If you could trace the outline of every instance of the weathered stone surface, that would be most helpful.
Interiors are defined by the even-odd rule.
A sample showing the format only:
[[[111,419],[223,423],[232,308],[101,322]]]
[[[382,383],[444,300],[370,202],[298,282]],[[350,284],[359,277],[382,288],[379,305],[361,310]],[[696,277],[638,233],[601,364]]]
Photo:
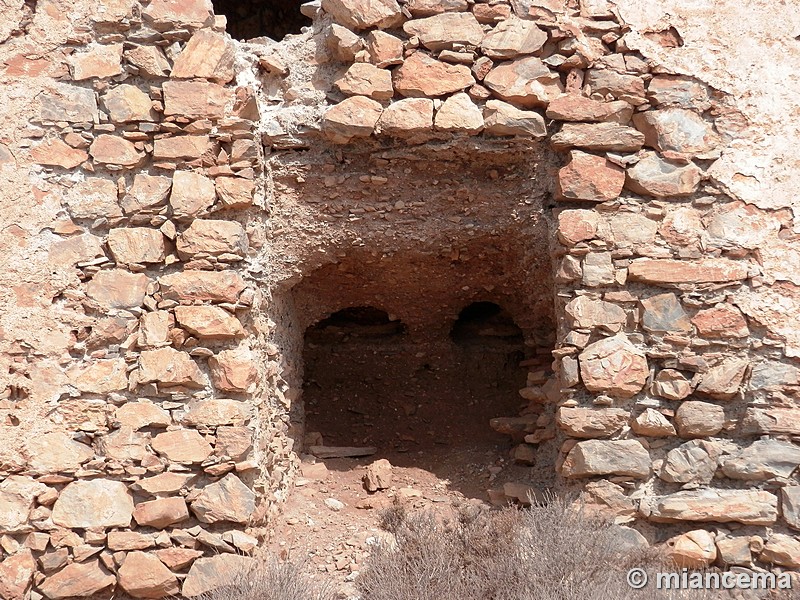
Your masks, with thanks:
[[[549,118],[564,121],[591,122],[600,122],[609,121],[623,124],[629,122],[633,113],[633,107],[625,101],[600,102],[579,94],[567,93],[551,100],[547,107],[546,114]]]
[[[32,527],[29,521],[30,511],[34,508],[34,499],[47,490],[45,485],[25,476],[11,475],[0,482],[0,534],[12,534],[30,531]]]
[[[330,27],[327,31],[326,41],[326,45],[335,59],[341,62],[350,63],[354,61],[357,53],[364,47],[364,40],[358,35],[336,23],[332,23]],[[370,32],[370,35],[375,32]]]
[[[321,5],[323,10],[331,15],[335,21],[352,29],[360,30],[375,27],[382,29],[390,28],[402,22],[403,18],[400,7],[395,0],[323,0]]]
[[[482,53],[494,59],[506,59],[515,58],[521,55],[533,54],[540,50],[547,40],[547,33],[536,26],[534,22],[520,19],[515,16],[511,17],[501,22],[484,37],[481,46]]]
[[[162,563],[170,569],[177,570],[181,570],[189,566],[198,558],[203,557],[203,551],[177,547],[158,549],[155,553]]]
[[[466,65],[452,65],[437,60],[425,53],[418,51],[409,56],[399,68],[394,72],[393,79],[395,88],[398,93],[406,97],[435,97],[461,91],[475,83],[471,70]]]
[[[6,557],[0,564],[0,597],[4,600],[25,600],[29,597],[29,590],[36,567],[36,562],[30,549],[23,549],[17,553]]]
[[[746,319],[738,309],[728,303],[720,306],[699,311],[691,320],[700,335],[710,338],[740,338],[749,336],[749,330]]]
[[[446,49],[452,49],[456,46],[479,46],[484,38],[483,30],[471,12],[445,12],[430,17],[406,21],[403,25],[404,32],[410,36],[417,36],[422,44],[427,48],[435,52]]]
[[[85,481],[75,481],[66,486],[61,492],[53,507],[52,520],[57,525],[70,528],[96,528],[129,527],[134,506],[133,500],[125,484],[121,482],[102,479]]]
[[[632,261],[629,267],[629,276],[631,280],[654,284],[711,283],[719,283],[746,279],[748,275],[747,264],[723,258],[711,258],[694,261],[685,261],[666,259],[658,259],[640,258]]]
[[[711,368],[701,376],[699,385],[697,386],[696,391],[718,400],[725,400],[733,398],[738,392],[744,378],[749,362],[748,360],[734,357],[723,360],[720,364]]]
[[[210,138],[206,135],[180,135],[176,136],[166,137],[156,139],[154,143],[153,158],[157,160],[167,160],[171,161],[183,159],[196,159],[204,155],[210,148]]]
[[[143,12],[144,20],[159,31],[164,31],[186,27],[193,28],[198,28],[212,25],[214,21],[212,0],[153,0]]]
[[[622,190],[625,180],[625,170],[610,162],[604,157],[573,150],[566,165],[559,170],[557,195],[560,199],[599,202],[609,201],[618,197]]]
[[[346,99],[327,110],[322,117],[322,131],[336,143],[346,143],[354,137],[369,137],[373,132],[383,111],[383,107],[376,101],[362,96],[357,96]]]
[[[658,223],[644,215],[639,213],[621,212],[614,215],[610,220],[610,227],[614,242],[617,247],[631,246],[636,247],[646,246],[653,243],[658,229]]]
[[[379,30],[374,30],[367,35],[366,42],[366,48],[370,56],[370,62],[378,67],[382,68],[397,64],[402,64],[403,60],[403,41],[399,38]]]
[[[96,219],[102,217],[108,218],[121,217],[122,212],[117,201],[117,186],[111,181],[95,177],[91,177],[74,185],[66,192],[64,199],[71,215],[75,219]]]
[[[618,398],[629,398],[641,391],[649,374],[647,361],[643,353],[630,343],[624,334],[618,334],[612,337],[595,342],[586,347],[579,357],[581,377],[587,389],[594,392],[602,392]]]
[[[228,521],[238,523],[247,523],[255,509],[255,495],[236,475],[228,474],[219,481],[203,488],[199,495],[191,504],[191,509],[199,521],[211,524],[223,521]]]
[[[183,584],[182,594],[187,597],[195,597],[212,591],[225,584],[247,575],[248,571],[256,567],[256,559],[232,554],[221,554],[213,557],[197,559],[193,564]]]
[[[159,282],[163,296],[168,299],[183,301],[213,301],[234,303],[238,300],[239,294],[245,289],[245,283],[239,274],[234,271],[209,272],[205,271],[193,271],[172,274],[160,277]]]
[[[608,437],[619,431],[628,422],[629,414],[627,410],[616,408],[594,408],[572,407],[560,407],[557,412],[556,421],[557,425],[570,436],[580,438],[597,438]]]
[[[134,177],[133,184],[124,197],[122,201],[122,208],[128,214],[137,213],[145,209],[157,207],[165,204],[170,191],[172,182],[168,177],[160,176],[152,176],[138,172]]]
[[[691,323],[679,300],[674,293],[665,293],[640,300],[642,311],[642,324],[644,329],[649,332],[666,333],[679,333],[692,331]]]
[[[102,102],[113,123],[121,123],[135,121],[153,121],[155,116],[150,96],[135,86],[123,84],[113,88],[103,95]]]
[[[760,248],[781,229],[780,221],[774,214],[740,202],[731,202],[715,207],[707,223],[708,244],[716,248],[729,249],[753,249]]]
[[[583,273],[582,282],[584,286],[593,287],[608,285],[615,283],[615,269],[610,252],[593,252],[585,256],[582,266]]]
[[[551,143],[556,150],[565,150],[576,147],[588,150],[603,152],[607,151],[622,152],[636,152],[644,145],[644,135],[634,128],[612,122],[603,122],[601,123],[565,123],[559,132],[552,136]]]
[[[342,76],[334,81],[335,87],[344,94],[350,96],[365,96],[377,100],[390,100],[394,95],[391,72],[369,63],[353,63]]]
[[[180,430],[169,431],[159,434],[154,437],[151,445],[156,452],[170,460],[181,463],[200,463],[211,455],[212,449],[206,440],[195,430],[179,429]]]
[[[800,567],[800,541],[790,535],[773,533],[765,544],[763,551],[759,554],[759,559],[764,562],[792,568],[796,568]]]
[[[699,244],[700,238],[704,231],[704,225],[700,217],[699,211],[692,207],[685,207],[685,206],[668,213],[663,220],[659,229],[659,233],[668,243],[674,247],[689,246],[695,246]]]
[[[432,100],[423,98],[406,98],[390,104],[383,112],[377,124],[376,128],[379,133],[401,137],[424,134],[433,130],[434,105]]]
[[[723,408],[717,405],[698,401],[684,401],[675,413],[675,422],[678,433],[683,438],[695,438],[715,435],[721,431],[725,421],[725,416]]]
[[[141,490],[151,495],[157,496],[178,493],[181,489],[189,486],[196,476],[190,473],[165,472],[160,474],[140,480],[137,485]]]
[[[410,0],[404,5],[414,17],[424,17],[445,12],[462,12],[470,9],[467,0]]]
[[[642,444],[635,440],[588,440],[577,443],[570,451],[563,463],[562,471],[565,477],[580,477],[602,475],[623,475],[641,479],[647,478],[650,473],[650,458],[649,454]]]
[[[676,435],[675,427],[672,424],[663,414],[652,408],[648,408],[631,421],[631,429],[638,435],[653,437],[668,437]]]
[[[588,70],[585,82],[592,92],[604,95],[610,94],[616,99],[625,101],[637,106],[646,102],[643,78],[636,75],[619,73],[611,69],[603,69],[593,68]]]
[[[125,360],[121,359],[114,359],[98,360],[88,363],[79,363],[72,366],[67,372],[70,383],[82,392],[96,394],[102,394],[127,389],[128,382]]]
[[[240,401],[227,399],[199,399],[190,401],[181,420],[184,425],[203,426],[215,426],[241,424],[248,420],[252,416],[250,406],[246,403]]]
[[[719,560],[723,565],[735,565],[749,567],[752,561],[752,555],[750,547],[750,537],[746,536],[726,537],[721,539],[718,535],[716,542],[718,552]]]
[[[55,166],[67,169],[73,169],[88,159],[89,155],[83,150],[73,148],[59,139],[52,139],[52,138],[34,146],[31,150],[30,155],[33,162],[45,166]]]
[[[699,82],[689,77],[677,75],[657,75],[649,82],[647,94],[657,105],[672,105],[699,110],[705,110],[709,105],[709,96],[707,88]]]
[[[388,488],[391,486],[393,475],[391,463],[385,459],[380,459],[368,465],[367,470],[363,478],[364,486],[368,492],[374,492]]]
[[[152,350],[145,350],[141,353],[139,363],[139,383],[146,383],[155,382],[163,385],[181,385],[193,388],[201,388],[205,386],[205,378],[197,365],[188,353],[180,351],[168,347]]]
[[[109,248],[115,261],[121,264],[148,263],[158,263],[163,262],[166,256],[166,246],[164,237],[160,230],[143,227],[133,227],[131,228],[118,228],[110,230],[107,239]]]
[[[248,238],[243,226],[238,221],[216,220],[198,220],[193,221],[189,227],[177,237],[176,246],[179,256],[185,260],[200,255],[206,256],[233,255],[243,258],[246,254],[248,249]]]
[[[216,193],[214,181],[200,174],[189,171],[176,171],[173,176],[172,189],[169,200],[171,206],[176,217],[180,219],[190,219],[206,212],[215,203]]]
[[[234,77],[235,46],[229,38],[223,35],[207,29],[202,29],[195,33],[174,62],[171,76],[175,78],[200,78],[207,79],[224,84],[230,82]]]
[[[254,434],[250,428],[242,426],[222,426],[217,428],[217,437],[215,447],[215,455],[220,456],[227,456],[236,461],[244,460],[252,448]]]
[[[486,133],[499,136],[520,136],[538,138],[542,138],[548,135],[543,117],[539,113],[532,111],[524,111],[500,100],[491,99],[487,101],[483,113],[483,117]]]
[[[759,481],[778,477],[789,478],[800,463],[800,447],[792,443],[775,440],[758,440],[722,462],[721,469],[726,476],[733,479],[741,479],[751,481]]]
[[[707,530],[699,529],[675,536],[666,542],[667,550],[667,557],[679,568],[701,569],[709,566],[716,560],[717,552],[714,538]]]
[[[122,425],[130,428],[136,430],[146,427],[166,427],[171,424],[171,418],[169,413],[154,403],[140,400],[136,402],[128,402],[116,409],[115,417]]]
[[[668,495],[645,498],[641,503],[649,512],[649,519],[655,522],[700,521],[722,523],[737,522],[749,525],[769,525],[777,521],[777,497],[767,491],[753,490],[734,490],[700,489],[701,490],[683,491]]]
[[[773,361],[762,360],[754,363],[748,387],[751,390],[770,390],[781,389],[786,386],[793,386],[800,385],[800,369],[792,364]]]
[[[741,427],[744,433],[760,435],[769,434],[782,435],[780,434],[800,435],[800,409],[784,407],[765,408],[747,407]]]
[[[171,498],[164,498],[140,503],[135,506],[133,513],[133,517],[140,526],[146,526],[161,529],[180,522],[189,518],[189,513],[184,499],[180,497],[175,497]]]
[[[678,197],[692,194],[698,188],[701,178],[701,170],[692,163],[684,165],[661,158],[655,153],[647,153],[637,164],[627,170],[626,187],[634,192],[655,197]]]
[[[63,569],[47,578],[38,588],[43,595],[51,600],[57,600],[91,596],[116,584],[116,578],[102,567],[97,559],[82,563],[73,563],[68,565]]]
[[[484,128],[484,120],[482,112],[474,103],[467,94],[462,92],[447,98],[437,112],[435,119],[435,128],[440,131],[459,133],[477,134]]]
[[[563,85],[558,74],[551,72],[541,60],[535,57],[527,57],[500,64],[492,69],[484,79],[484,85],[492,91],[499,98],[524,108],[529,108],[539,106],[545,106],[564,91]]]
[[[715,149],[719,142],[718,138],[713,132],[709,123],[694,111],[680,108],[670,108],[661,110],[651,110],[636,114],[633,119],[637,128],[645,134],[647,145],[662,152],[671,151],[691,155],[705,155]]]
[[[703,440],[692,440],[681,445],[668,453],[659,474],[660,479],[673,483],[697,483],[706,484],[710,482],[717,470],[717,460],[721,454],[721,450],[713,443]]]
[[[781,513],[785,521],[792,527],[796,529],[800,529],[800,486],[794,485],[781,488]]]
[[[119,551],[142,550],[153,548],[156,544],[155,539],[153,535],[130,531],[110,531],[106,537],[106,545],[108,549],[115,552]]]
[[[599,327],[609,332],[616,333],[620,331],[627,318],[625,311],[618,305],[600,300],[594,300],[587,296],[579,296],[566,304],[565,311],[570,321],[570,327],[581,329],[594,329]]]
[[[94,452],[91,447],[75,441],[63,432],[52,432],[32,437],[28,442],[26,448],[29,466],[39,473],[72,472],[80,468],[81,464],[93,458]]]
[[[214,182],[217,196],[224,207],[231,208],[245,208],[252,205],[254,200],[255,186],[255,182],[244,178],[232,177],[217,177]]]
[[[132,65],[137,68],[141,77],[148,78],[160,78],[168,76],[171,69],[170,64],[161,48],[157,46],[138,46],[124,52],[125,59]],[[151,7],[156,3],[151,3]]]
[[[52,264],[73,267],[81,262],[90,261],[97,257],[104,256],[102,248],[102,238],[87,233],[82,235],[74,236],[53,243],[48,253],[48,259]]]
[[[223,391],[236,392],[247,392],[256,381],[258,374],[252,353],[247,347],[241,346],[235,349],[224,350],[209,358],[208,364],[210,368],[212,381],[217,388]]]
[[[164,104],[164,116],[177,115],[195,119],[221,119],[225,114],[226,106],[232,104],[234,99],[233,91],[218,84],[199,81],[167,81],[163,84]]]
[[[561,243],[570,246],[580,243],[580,242],[593,239],[597,233],[598,226],[600,222],[600,216],[595,210],[575,209],[570,209],[559,212],[557,217],[558,221],[558,238]]]
[[[239,320],[229,312],[219,307],[213,306],[180,306],[175,308],[175,315],[180,326],[198,337],[211,340],[218,340],[231,339],[244,334],[244,330]]]
[[[170,345],[170,326],[174,322],[169,312],[162,310],[158,310],[149,313],[145,313],[140,317],[139,324],[138,346],[143,349],[159,347]]]
[[[79,122],[95,123],[98,119],[98,112],[97,101],[93,90],[64,83],[55,83],[51,90],[39,95],[40,109],[40,118],[45,121],[66,122],[74,123]]]
[[[122,565],[118,571],[118,578],[120,587],[134,598],[161,598],[177,594],[180,590],[178,579],[155,555],[143,552],[138,551],[128,553]]]
[[[653,383],[652,390],[653,394],[671,400],[682,400],[689,396],[693,390],[692,383],[682,374],[678,371],[670,369],[663,369],[658,372]]]
[[[129,168],[136,167],[142,164],[146,156],[144,152],[138,150],[133,143],[121,137],[107,134],[99,134],[92,143],[89,149],[89,153],[96,163],[116,165]]]
[[[636,513],[636,506],[633,500],[626,495],[622,487],[607,480],[602,479],[585,483],[581,497],[589,514],[601,517],[613,519],[618,523],[632,521]]]
[[[115,76],[122,73],[121,63],[123,48],[122,44],[99,45],[95,44],[83,51],[77,52],[70,57],[69,62],[70,72],[73,79],[77,81],[96,78],[101,79]]]
[[[104,456],[109,459],[123,463],[133,461],[140,461],[150,454],[146,447],[150,439],[150,435],[140,433],[129,427],[124,426],[119,429],[109,434],[103,435],[98,438],[95,445],[98,455]]]

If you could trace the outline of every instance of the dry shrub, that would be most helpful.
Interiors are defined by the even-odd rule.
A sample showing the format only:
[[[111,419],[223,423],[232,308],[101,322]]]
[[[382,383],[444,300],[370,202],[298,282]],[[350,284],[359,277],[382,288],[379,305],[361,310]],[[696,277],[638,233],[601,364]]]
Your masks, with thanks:
[[[319,581],[311,577],[307,570],[301,565],[293,563],[281,563],[276,560],[262,559],[254,567],[244,573],[232,573],[229,582],[213,591],[200,597],[200,600],[334,600],[335,596],[329,583]]]
[[[618,535],[608,523],[589,517],[567,500],[552,498],[547,502],[525,510],[510,509],[491,511],[468,507],[461,508],[452,519],[444,519],[428,512],[410,514],[396,507],[383,516],[383,524],[394,537],[396,544],[377,544],[357,582],[363,600],[614,600],[654,598],[704,600],[723,597],[717,593],[698,590],[658,591],[651,585],[641,591],[632,590],[626,582],[626,571],[633,566],[645,568],[652,576],[657,570],[672,571],[653,551],[622,556]]]

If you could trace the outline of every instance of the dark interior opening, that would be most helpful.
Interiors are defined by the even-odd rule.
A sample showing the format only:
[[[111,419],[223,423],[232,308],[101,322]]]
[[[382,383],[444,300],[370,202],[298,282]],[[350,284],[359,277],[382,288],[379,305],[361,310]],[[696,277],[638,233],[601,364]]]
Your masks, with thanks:
[[[306,340],[322,343],[329,342],[344,342],[351,338],[374,338],[389,337],[403,334],[407,328],[399,319],[392,319],[387,312],[370,306],[359,306],[346,308],[338,311],[310,327],[306,334]]]
[[[312,21],[300,12],[300,6],[307,0],[212,0],[216,14],[227,16],[227,31],[233,37],[243,41],[266,36],[276,41],[282,40],[286,35],[301,33],[302,27],[311,25]]]
[[[523,345],[523,332],[515,323],[512,316],[498,305],[492,302],[481,301],[470,304],[461,311],[451,331],[450,336],[455,343],[460,345],[475,344],[504,343],[515,345]]]
[[[523,333],[506,310],[492,302],[476,302],[463,309],[450,334],[448,327],[409,332],[402,322],[381,309],[367,306],[350,307],[333,313],[306,329],[303,352],[305,429],[310,445],[334,446],[377,447],[377,454],[363,460],[364,464],[385,457],[394,465],[436,475],[467,496],[485,498],[487,483],[486,462],[498,461],[508,469],[516,468],[508,458],[509,438],[493,431],[488,422],[494,417],[518,414],[522,402],[518,391],[525,386],[527,368],[521,364],[527,356]],[[328,468],[353,469],[355,459],[327,460]]]

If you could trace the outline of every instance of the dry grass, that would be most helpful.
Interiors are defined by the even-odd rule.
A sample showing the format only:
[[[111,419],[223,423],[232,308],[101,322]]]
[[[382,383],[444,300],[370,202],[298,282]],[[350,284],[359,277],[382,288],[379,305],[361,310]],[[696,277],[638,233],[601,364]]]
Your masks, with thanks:
[[[672,570],[653,552],[639,553],[633,557],[620,555],[618,538],[609,524],[588,517],[565,500],[552,499],[548,503],[523,510],[488,511],[471,508],[460,509],[452,520],[443,520],[430,513],[407,514],[401,507],[392,508],[383,518],[383,526],[395,536],[396,544],[376,545],[358,582],[362,600],[612,600],[662,598],[672,600],[708,600],[722,596],[697,590],[656,592],[651,586],[642,591],[633,590],[626,583],[627,569],[638,565],[651,572]]]
[[[281,563],[274,560],[261,560],[257,566],[245,573],[231,574],[231,582],[199,598],[202,600],[334,600],[335,595],[330,585],[312,578],[301,565],[290,563]]]

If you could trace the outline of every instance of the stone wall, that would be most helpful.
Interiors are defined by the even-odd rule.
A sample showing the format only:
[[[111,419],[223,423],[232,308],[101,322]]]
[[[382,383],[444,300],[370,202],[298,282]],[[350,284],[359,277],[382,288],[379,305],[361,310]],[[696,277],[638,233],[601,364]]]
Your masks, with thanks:
[[[690,59],[697,50],[670,19],[655,19],[638,3],[528,1],[330,0],[303,9],[315,17],[312,29],[279,43],[234,43],[208,0],[101,0],[81,2],[4,0],[0,28],[4,114],[0,115],[0,161],[4,310],[0,318],[0,436],[0,597],[69,598],[117,588],[135,597],[200,594],[252,551],[288,491],[297,457],[301,327],[290,327],[294,308],[283,292],[316,268],[333,262],[337,244],[314,248],[317,230],[347,231],[362,213],[324,214],[313,224],[285,211],[284,196],[303,195],[304,175],[283,179],[307,152],[448,150],[476,156],[490,148],[553,155],[538,161],[535,181],[552,234],[548,248],[538,238],[531,252],[552,256],[553,312],[558,323],[552,371],[534,371],[521,395],[532,403],[519,422],[528,438],[519,453],[552,453],[557,487],[584,489],[589,502],[661,542],[667,536],[689,564],[800,565],[797,468],[800,425],[797,329],[789,316],[796,302],[798,251],[792,199],[783,183],[762,190],[749,179],[785,173],[751,159],[766,100],[753,101],[717,62],[710,81]],[[317,191],[343,186],[333,162]],[[360,185],[384,185],[386,176],[364,167]],[[392,208],[413,218],[413,208],[395,202]]]

